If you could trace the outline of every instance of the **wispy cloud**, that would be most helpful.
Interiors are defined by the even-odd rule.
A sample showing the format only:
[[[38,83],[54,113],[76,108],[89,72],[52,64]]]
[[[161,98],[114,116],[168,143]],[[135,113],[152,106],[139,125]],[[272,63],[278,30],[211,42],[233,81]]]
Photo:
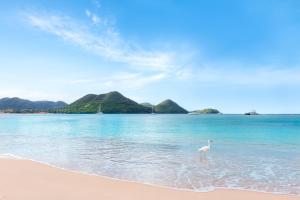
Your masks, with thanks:
[[[48,13],[39,13],[33,12],[25,14],[26,23],[38,29],[56,36],[77,46],[101,57],[111,62],[122,63],[126,64],[126,69],[120,69],[121,72],[110,76],[108,80],[98,80],[102,86],[105,86],[109,88],[116,84],[125,86],[131,89],[138,89],[148,84],[162,80],[172,74],[176,70],[181,68],[182,59],[179,59],[178,52],[172,51],[161,51],[150,49],[145,49],[140,45],[134,42],[125,40],[110,21],[104,17],[100,17],[94,13],[87,9],[85,12],[86,16],[90,19],[92,25],[88,25],[67,16],[59,15],[55,15]],[[70,81],[70,84],[77,84],[79,81]],[[98,25],[95,27],[91,26],[93,25]]]
[[[92,0],[92,2],[95,6],[97,9],[101,8],[101,3],[97,0]]]
[[[101,81],[102,85],[113,88],[114,84],[125,85],[129,88],[139,88],[145,85],[168,78],[175,78],[179,80],[187,80],[201,83],[230,84],[234,84],[254,86],[268,86],[290,84],[300,84],[300,67],[287,68],[276,66],[256,66],[252,67],[247,64],[242,63],[235,65],[218,61],[215,63],[211,62],[197,61],[191,60],[194,52],[183,53],[173,50],[163,51],[155,49],[146,49],[132,41],[124,39],[113,23],[103,16],[99,16],[88,9],[84,12],[92,24],[90,25],[84,24],[78,20],[62,15],[55,15],[48,13],[35,13],[33,12],[25,14],[27,23],[38,29],[54,35],[112,62],[117,62],[126,64],[128,68],[120,72],[109,77],[109,80],[103,79]],[[70,83],[78,83],[74,81]]]
[[[85,13],[86,13],[86,16],[90,18],[93,23],[93,24],[97,25],[101,23],[106,23],[106,20],[102,20],[100,17],[93,13],[89,10],[87,9]]]
[[[121,37],[119,32],[113,26],[108,23],[100,23],[101,19],[87,9],[86,14],[94,23],[98,22],[101,27],[97,29],[97,33],[93,32],[90,27],[79,23],[75,20],[68,17],[48,14],[35,14],[31,13],[26,15],[27,22],[31,25],[41,30],[55,35],[63,39],[114,62],[126,63],[133,66],[138,66],[147,67],[152,70],[163,71],[174,67],[174,62],[176,59],[176,53],[172,52],[164,52],[153,50],[146,50],[136,44],[125,40]]]

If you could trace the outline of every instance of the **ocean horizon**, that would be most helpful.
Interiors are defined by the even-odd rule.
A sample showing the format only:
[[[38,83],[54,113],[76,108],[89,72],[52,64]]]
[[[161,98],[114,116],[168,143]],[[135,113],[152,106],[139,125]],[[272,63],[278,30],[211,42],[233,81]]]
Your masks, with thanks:
[[[80,114],[5,114],[0,116],[0,155],[11,155],[46,163],[62,168],[90,174],[98,175],[125,180],[196,191],[209,191],[219,188],[241,189],[265,192],[300,195],[300,115],[292,114],[275,114],[248,116],[236,114],[210,115],[146,114],[118,114],[114,115]],[[207,140],[213,140],[210,151],[204,155],[197,151],[199,147],[207,145]]]

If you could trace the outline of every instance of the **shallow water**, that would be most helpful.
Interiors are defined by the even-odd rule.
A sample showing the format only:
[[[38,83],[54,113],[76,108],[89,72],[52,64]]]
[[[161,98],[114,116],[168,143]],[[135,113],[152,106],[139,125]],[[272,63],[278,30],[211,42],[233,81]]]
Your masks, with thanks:
[[[145,115],[138,115],[0,115],[0,154],[10,154],[47,163],[68,169],[128,180],[194,190],[199,191],[206,191],[218,188],[232,188],[300,195],[300,115],[262,115],[256,116],[228,115]],[[210,152],[203,157],[196,149],[207,144],[208,139],[214,140]]]

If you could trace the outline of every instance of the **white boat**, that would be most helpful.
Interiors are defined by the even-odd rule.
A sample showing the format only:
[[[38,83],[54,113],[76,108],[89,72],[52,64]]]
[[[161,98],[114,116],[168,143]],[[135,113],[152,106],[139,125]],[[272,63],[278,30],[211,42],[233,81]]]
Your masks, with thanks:
[[[102,110],[101,109],[101,105],[100,103],[97,114],[103,114]]]
[[[156,114],[154,111],[154,106],[152,106],[152,113],[150,114]]]
[[[190,112],[187,114],[192,115],[200,115],[198,113],[194,112]]]
[[[257,110],[253,110],[244,114],[247,115],[257,115],[259,114],[255,111]]]

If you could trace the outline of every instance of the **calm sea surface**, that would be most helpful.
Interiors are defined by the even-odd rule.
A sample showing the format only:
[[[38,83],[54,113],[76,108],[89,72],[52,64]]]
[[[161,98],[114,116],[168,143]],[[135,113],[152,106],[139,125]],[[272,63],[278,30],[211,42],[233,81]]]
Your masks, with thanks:
[[[0,115],[0,154],[4,155],[9,154],[48,163],[63,168],[128,180],[199,191],[206,191],[218,188],[233,188],[300,195],[300,115],[262,115],[256,116],[228,115],[145,115],[138,115]],[[211,147],[211,151],[206,155],[201,155],[196,149],[207,144],[208,139],[214,140]]]

